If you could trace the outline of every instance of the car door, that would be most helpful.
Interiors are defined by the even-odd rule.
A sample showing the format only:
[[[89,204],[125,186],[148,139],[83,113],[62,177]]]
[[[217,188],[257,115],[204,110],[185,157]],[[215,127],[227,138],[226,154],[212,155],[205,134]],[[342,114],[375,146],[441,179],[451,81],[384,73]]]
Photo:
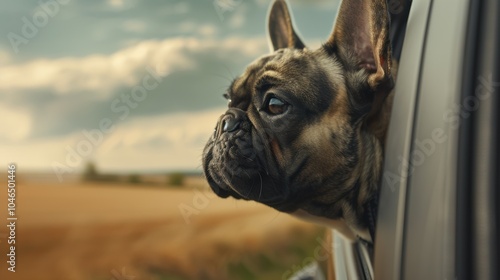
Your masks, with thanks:
[[[396,93],[389,131],[385,161],[384,177],[381,188],[375,245],[374,270],[375,279],[498,279],[499,250],[497,241],[499,220],[498,202],[499,196],[498,110],[499,64],[499,4],[497,0],[470,1],[466,0],[414,0],[409,17],[396,86]]]

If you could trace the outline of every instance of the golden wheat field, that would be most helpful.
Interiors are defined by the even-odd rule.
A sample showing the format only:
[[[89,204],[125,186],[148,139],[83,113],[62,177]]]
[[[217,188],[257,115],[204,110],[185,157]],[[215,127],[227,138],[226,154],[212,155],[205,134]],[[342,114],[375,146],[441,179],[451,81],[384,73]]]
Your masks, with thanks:
[[[16,273],[7,271],[8,233],[6,225],[0,229],[1,272],[0,279],[75,280],[210,279],[281,279],[300,268],[304,261],[319,244],[317,240],[323,233],[316,227],[252,202],[216,198],[206,187],[201,178],[189,178],[182,188],[141,184],[82,182],[78,180],[68,180],[62,183],[55,181],[24,178],[20,175],[17,183],[16,212]],[[7,224],[7,191],[4,187],[0,192],[1,222]]]

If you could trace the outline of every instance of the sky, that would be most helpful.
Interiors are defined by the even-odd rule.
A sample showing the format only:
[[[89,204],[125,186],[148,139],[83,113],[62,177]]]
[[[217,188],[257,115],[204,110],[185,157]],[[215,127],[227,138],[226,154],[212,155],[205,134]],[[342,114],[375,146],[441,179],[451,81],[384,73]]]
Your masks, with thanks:
[[[201,171],[201,152],[212,131],[217,119],[225,110],[226,102],[221,96],[232,79],[240,74],[248,63],[269,52],[266,34],[266,18],[270,1],[258,0],[63,0],[19,1],[1,0],[0,14],[0,167],[15,162],[19,170],[34,171],[49,171],[61,177],[81,170],[87,161],[95,162],[99,170],[106,172],[154,172],[178,170]],[[322,1],[290,0],[296,26],[308,47],[317,47],[329,37],[335,17],[339,0]]]

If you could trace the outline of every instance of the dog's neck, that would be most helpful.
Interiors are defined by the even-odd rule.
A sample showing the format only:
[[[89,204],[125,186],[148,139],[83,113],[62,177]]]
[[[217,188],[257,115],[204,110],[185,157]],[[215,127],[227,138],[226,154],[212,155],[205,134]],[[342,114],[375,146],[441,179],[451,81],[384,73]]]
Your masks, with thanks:
[[[383,146],[379,138],[372,134],[364,130],[360,130],[360,155],[358,167],[353,172],[353,182],[345,182],[351,185],[352,191],[344,198],[350,203],[341,203],[343,217],[355,232],[361,237],[368,240],[366,237],[366,233],[369,226],[369,221],[367,221],[367,211],[372,211],[367,206],[372,198],[378,195],[378,186],[380,182],[383,160],[377,161],[376,159],[383,159]]]
[[[373,231],[376,217],[379,187],[381,183],[385,146],[385,142],[388,128],[394,95],[394,90],[391,90],[388,94],[378,93],[383,95],[379,99],[382,104],[377,105],[374,110],[368,114],[365,124],[358,131],[360,142],[361,155],[358,166],[351,178],[356,178],[355,182],[351,184],[353,191],[348,196],[351,201],[351,206],[347,203],[342,203],[342,209],[343,217],[359,237],[369,241],[368,237],[373,237],[374,232],[367,233],[370,226]],[[392,72],[394,78],[397,77],[398,62],[394,61]]]
[[[371,199],[378,194],[378,184],[380,180],[382,168],[382,162],[376,162],[376,159],[382,159],[383,148],[379,138],[364,129],[360,128],[357,132],[359,135],[359,144],[360,154],[365,156],[360,157],[359,162],[350,179],[344,182],[345,186],[350,186],[351,191],[346,194],[341,200],[334,204],[334,209],[330,213],[339,218],[335,219],[313,215],[303,210],[296,210],[292,215],[311,222],[336,229],[344,235],[352,239],[359,237],[369,242],[373,242],[369,230],[369,221],[367,221],[367,213],[370,209],[366,207]],[[339,186],[330,186],[336,188]]]

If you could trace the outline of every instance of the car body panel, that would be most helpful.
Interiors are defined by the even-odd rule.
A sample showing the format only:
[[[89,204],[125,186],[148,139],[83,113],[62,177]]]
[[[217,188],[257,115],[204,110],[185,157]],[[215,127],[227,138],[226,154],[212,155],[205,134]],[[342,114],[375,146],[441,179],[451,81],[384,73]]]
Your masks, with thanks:
[[[422,74],[420,82],[411,156],[406,162],[410,161],[409,182],[407,192],[403,254],[403,264],[402,279],[455,279],[455,223],[458,133],[460,118],[459,114],[463,63],[466,35],[469,0],[441,0],[433,2],[429,22],[423,61],[421,67]]]
[[[393,108],[386,146],[386,150],[378,213],[374,263],[375,279],[400,279],[401,271],[401,256],[403,240],[403,231],[405,210],[407,179],[407,170],[402,169],[398,157],[407,158],[410,152],[414,121],[415,106],[417,99],[421,60],[423,55],[423,49],[431,4],[432,0],[414,0],[410,12],[407,25],[406,37],[403,46],[395,89],[395,95]]]

